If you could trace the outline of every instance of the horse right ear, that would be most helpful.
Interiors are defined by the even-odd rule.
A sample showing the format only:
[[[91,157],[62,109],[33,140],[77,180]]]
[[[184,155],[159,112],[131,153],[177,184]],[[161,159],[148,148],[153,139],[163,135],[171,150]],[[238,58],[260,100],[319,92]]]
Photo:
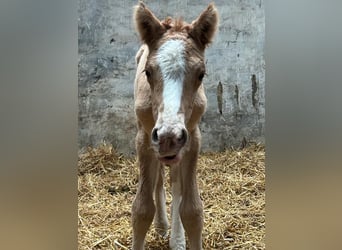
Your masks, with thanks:
[[[191,27],[189,34],[197,43],[202,49],[206,49],[205,48],[211,41],[216,31],[218,24],[218,13],[216,8],[214,4],[212,3],[208,5],[207,9],[203,11],[197,19],[192,22]]]
[[[133,16],[135,24],[136,29],[138,32],[140,36],[141,40],[149,46],[150,46],[163,35],[166,30],[159,20],[145,5],[145,4],[140,1],[138,5],[134,7],[134,12]]]

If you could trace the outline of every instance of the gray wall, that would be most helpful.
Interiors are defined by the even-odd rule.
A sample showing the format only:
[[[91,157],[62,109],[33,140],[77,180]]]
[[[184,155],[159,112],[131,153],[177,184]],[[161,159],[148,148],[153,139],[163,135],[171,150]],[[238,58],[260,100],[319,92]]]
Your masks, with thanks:
[[[136,131],[133,107],[133,85],[135,73],[135,63],[134,58],[140,44],[132,22],[132,7],[138,1],[116,0],[79,0],[79,147],[96,146],[104,141],[112,144],[121,152],[127,155],[134,154],[134,139]],[[203,79],[208,99],[208,107],[200,126],[202,133],[202,151],[208,151],[222,150],[227,147],[234,146],[239,146],[244,138],[248,141],[264,142],[265,112],[265,78],[264,41],[265,33],[264,0],[215,0],[220,16],[220,26],[213,44],[206,50],[207,68],[207,76]],[[186,21],[190,22],[197,17],[210,1],[184,1],[180,0],[172,1],[152,1],[144,1],[158,18],[162,19],[168,16],[183,16]],[[222,82],[222,95],[217,85]]]

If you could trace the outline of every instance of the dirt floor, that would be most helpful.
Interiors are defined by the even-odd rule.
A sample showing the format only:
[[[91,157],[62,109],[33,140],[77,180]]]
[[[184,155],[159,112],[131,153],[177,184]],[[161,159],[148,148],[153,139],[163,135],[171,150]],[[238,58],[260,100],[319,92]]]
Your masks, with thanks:
[[[263,146],[252,144],[241,150],[229,150],[219,153],[207,153],[201,154],[198,164],[198,180],[199,188],[204,207],[203,249],[265,249],[265,151]],[[118,155],[110,145],[103,145],[97,148],[90,148],[79,154],[78,193],[78,239],[79,249],[130,249],[132,237],[132,231],[130,223],[131,209],[131,204],[135,194],[138,180],[138,169],[135,159],[128,159]],[[168,239],[161,238],[155,233],[152,224],[146,239],[146,249],[168,249]],[[169,183],[168,181],[166,186],[168,214],[170,214],[171,197]],[[166,167],[167,181],[169,172]]]

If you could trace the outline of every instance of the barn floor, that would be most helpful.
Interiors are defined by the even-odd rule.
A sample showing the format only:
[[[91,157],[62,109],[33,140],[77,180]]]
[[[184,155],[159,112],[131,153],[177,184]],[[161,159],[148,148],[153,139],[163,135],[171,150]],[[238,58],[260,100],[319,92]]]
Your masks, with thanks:
[[[220,153],[205,153],[200,156],[198,167],[198,181],[200,192],[204,207],[203,249],[265,249],[265,151],[263,146],[252,144],[241,150],[230,150]],[[84,152],[79,154],[78,171],[78,239],[79,249],[130,249],[132,232],[130,224],[131,204],[135,194],[138,178],[138,168],[134,159],[128,159],[115,154],[115,150],[109,145],[103,145],[97,148],[90,148]],[[152,224],[147,236],[146,249],[168,249],[168,239],[159,238],[154,231]],[[171,197],[168,181],[166,187],[167,193],[168,214],[170,214],[170,207]],[[165,172],[169,181],[169,171]]]

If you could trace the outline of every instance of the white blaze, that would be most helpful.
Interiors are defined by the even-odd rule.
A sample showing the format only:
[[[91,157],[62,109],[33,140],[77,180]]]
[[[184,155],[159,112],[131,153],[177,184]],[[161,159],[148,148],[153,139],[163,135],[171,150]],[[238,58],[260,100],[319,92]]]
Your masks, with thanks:
[[[180,108],[183,89],[183,85],[185,70],[184,45],[183,41],[179,40],[169,40],[162,45],[159,49],[157,55],[157,62],[161,70],[164,85],[163,86],[163,92],[162,94],[164,107],[163,114],[161,114],[163,121],[174,122],[178,119],[177,117],[177,113]]]

